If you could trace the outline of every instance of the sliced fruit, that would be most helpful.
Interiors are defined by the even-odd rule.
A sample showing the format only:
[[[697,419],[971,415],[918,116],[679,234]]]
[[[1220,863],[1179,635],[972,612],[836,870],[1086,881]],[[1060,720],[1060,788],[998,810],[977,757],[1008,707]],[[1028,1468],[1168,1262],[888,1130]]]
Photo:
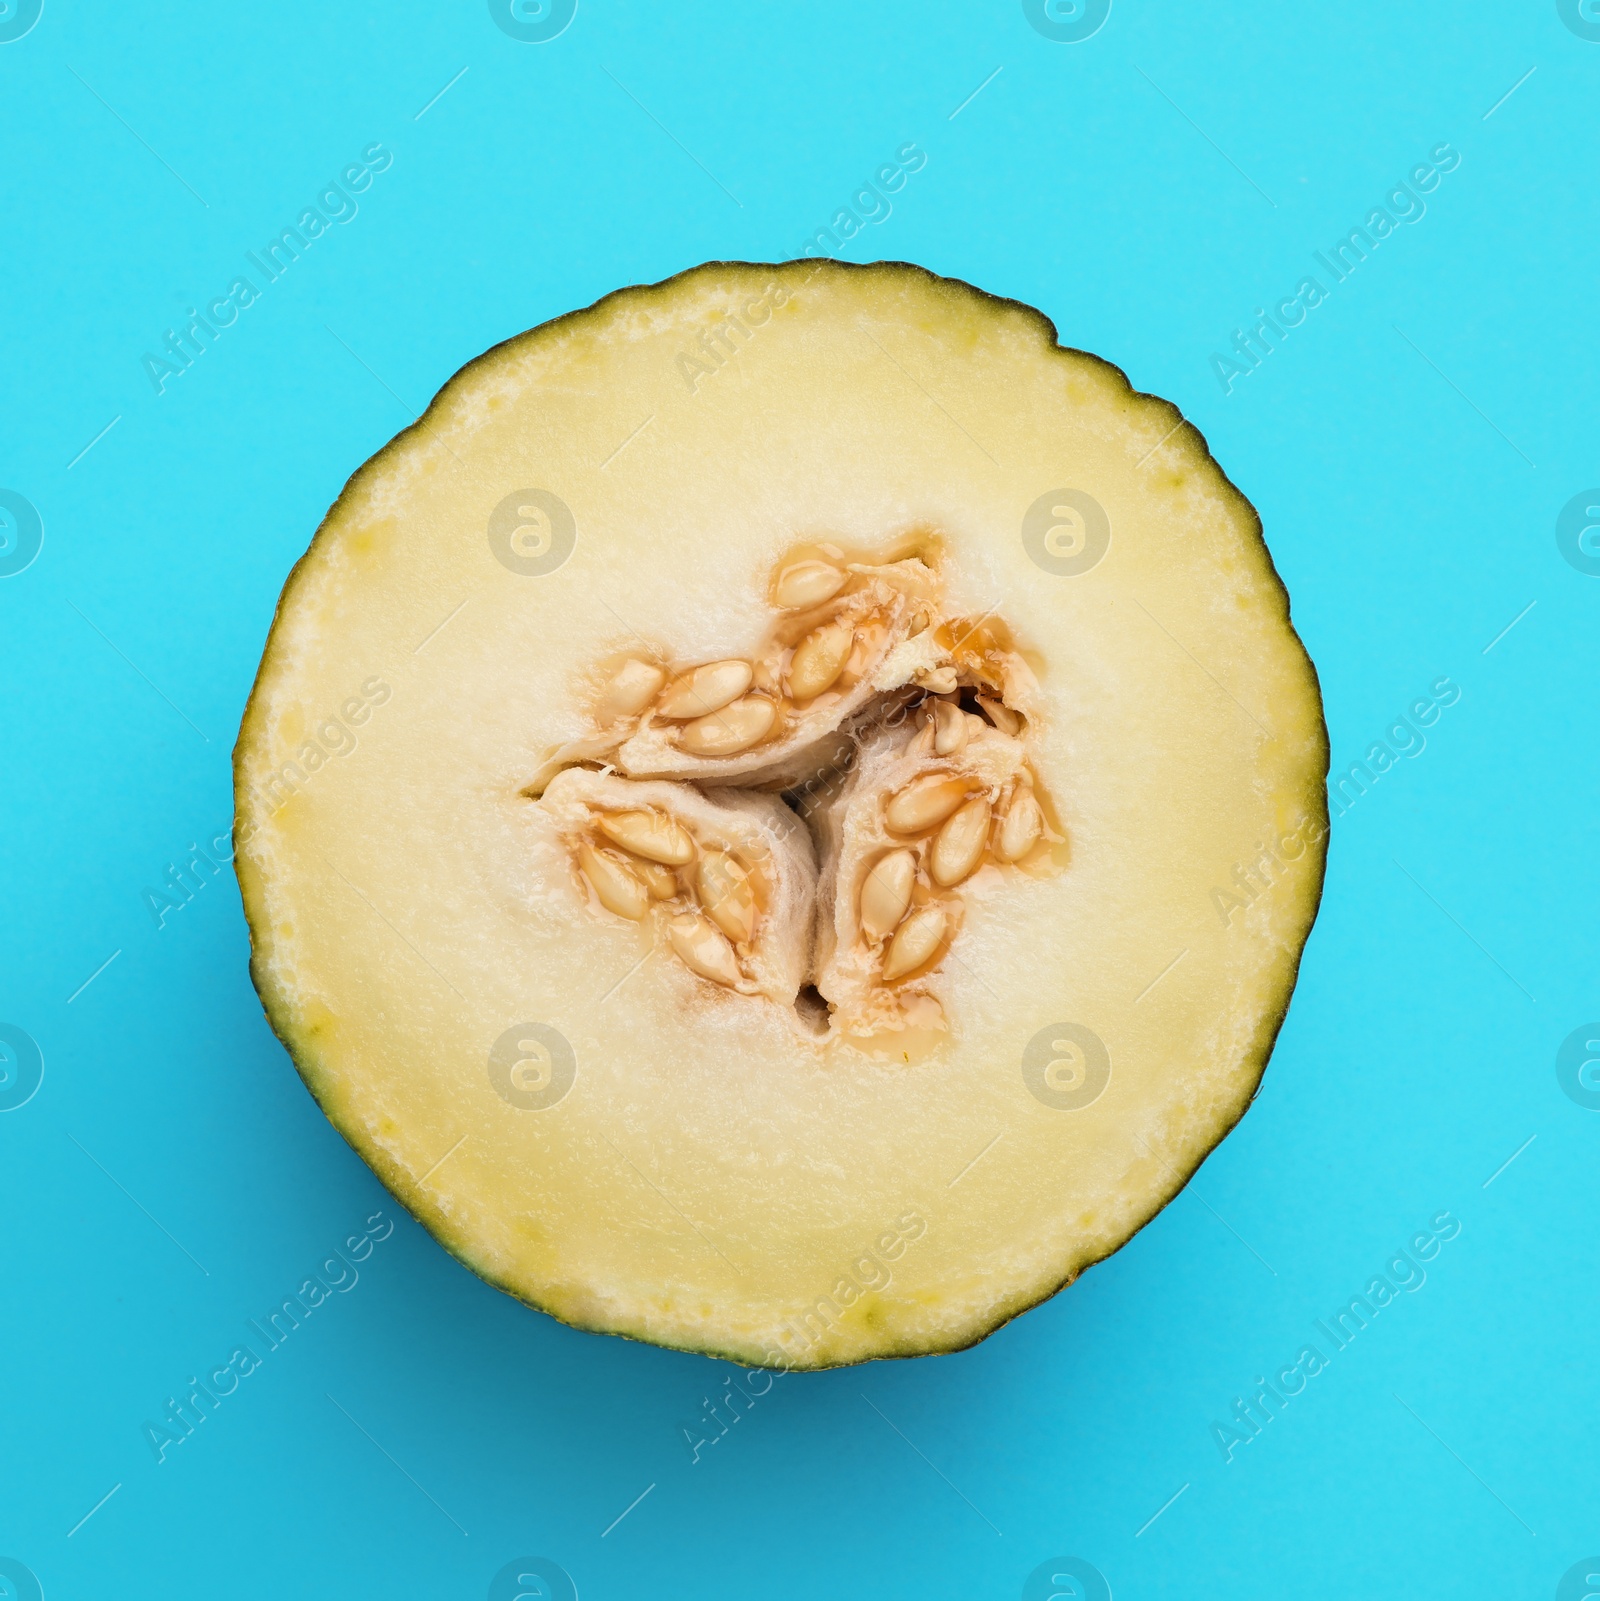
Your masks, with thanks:
[[[253,941],[252,972],[273,1025],[328,1116],[426,1227],[491,1283],[576,1325],[769,1366],[814,1367],[970,1345],[1122,1244],[1174,1194],[1249,1103],[1284,1015],[1322,884],[1327,748],[1317,687],[1254,515],[1177,412],[1095,358],[1060,347],[1041,315],[910,267],[799,262],[778,267],[720,264],[617,296],[498,347],[453,378],[423,417],[353,477],[285,588],[235,752],[238,870]],[[739,380],[706,383],[708,326],[739,334]]]

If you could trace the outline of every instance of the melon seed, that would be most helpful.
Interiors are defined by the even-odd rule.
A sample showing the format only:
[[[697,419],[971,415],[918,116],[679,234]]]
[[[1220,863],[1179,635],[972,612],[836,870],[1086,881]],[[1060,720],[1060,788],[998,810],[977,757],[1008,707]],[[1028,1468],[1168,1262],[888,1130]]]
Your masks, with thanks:
[[[676,874],[669,867],[639,858],[628,863],[646,885],[653,899],[662,900],[671,899],[679,893],[679,886]]]
[[[907,847],[887,853],[875,863],[863,882],[860,897],[860,918],[863,931],[871,942],[880,941],[899,925],[908,908],[915,878],[916,853]]]
[[[1015,738],[1022,730],[1023,720],[1019,714],[999,700],[992,697],[978,695],[976,699],[979,706],[993,724],[1002,732]]]
[[[829,689],[842,672],[854,642],[854,627],[848,622],[839,621],[823,625],[810,634],[796,649],[789,670],[789,692],[797,700],[809,700]]]
[[[1000,859],[1008,863],[1018,861],[1032,849],[1042,833],[1043,823],[1041,808],[1028,784],[1019,784],[1006,811],[995,848]]]
[[[981,796],[968,801],[957,809],[944,824],[934,842],[930,855],[930,872],[935,881],[944,888],[960,883],[974,870],[984,850],[990,825],[990,809],[987,801]]]
[[[818,560],[807,560],[788,566],[778,576],[774,590],[775,599],[779,609],[799,610],[818,605],[832,598],[845,584],[848,575],[830,563]]]
[[[753,936],[756,919],[756,897],[749,870],[727,852],[706,851],[697,865],[696,888],[700,900],[710,918],[725,935],[736,943],[748,943]]]
[[[724,934],[699,915],[691,912],[679,914],[668,923],[667,933],[671,948],[688,967],[699,976],[731,988],[738,986],[741,976],[732,948]]]
[[[747,661],[731,659],[700,666],[674,680],[663,693],[657,705],[658,716],[675,720],[697,718],[716,711],[732,702],[750,687],[754,671]]]
[[[680,740],[680,748],[693,755],[708,757],[730,756],[755,745],[769,733],[776,719],[777,707],[771,699],[752,695],[685,725]]]
[[[968,737],[967,715],[955,701],[935,701],[933,705],[934,740],[933,747],[936,754],[943,756],[957,753],[965,747]]]
[[[884,982],[890,982],[924,965],[933,955],[943,940],[947,924],[947,914],[940,905],[927,905],[914,912],[899,928],[885,958],[883,976]]]
[[[636,921],[644,917],[650,897],[643,881],[625,862],[611,852],[598,850],[586,842],[579,846],[579,866],[603,907],[619,916]]]
[[[662,813],[651,811],[629,811],[601,815],[598,820],[599,830],[615,843],[639,857],[671,867],[686,866],[694,858],[694,847],[690,836],[676,821]]]
[[[665,671],[656,665],[636,658],[630,658],[621,665],[609,680],[603,692],[599,708],[602,721],[609,723],[622,717],[635,715],[643,710],[656,695],[665,680]]]
[[[941,822],[953,812],[966,798],[967,788],[962,780],[935,773],[924,775],[912,781],[890,799],[885,809],[885,823],[890,830],[897,833],[915,833]]]

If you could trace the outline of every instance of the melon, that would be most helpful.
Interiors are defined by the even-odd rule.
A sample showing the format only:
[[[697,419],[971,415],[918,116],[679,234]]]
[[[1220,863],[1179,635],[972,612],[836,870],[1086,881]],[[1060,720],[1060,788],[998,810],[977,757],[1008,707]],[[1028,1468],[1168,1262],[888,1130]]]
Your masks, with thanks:
[[[1318,685],[1252,508],[1172,404],[1135,391],[1116,366],[1062,344],[1039,312],[907,265],[717,263],[616,295],[501,344],[451,378],[421,419],[355,472],[284,587],[236,748],[236,862],[265,1013],[326,1116],[443,1247],[495,1286],[568,1324],[758,1366],[804,1369],[966,1348],[1118,1249],[1175,1195],[1250,1104],[1284,1018],[1323,885],[1328,749]]]

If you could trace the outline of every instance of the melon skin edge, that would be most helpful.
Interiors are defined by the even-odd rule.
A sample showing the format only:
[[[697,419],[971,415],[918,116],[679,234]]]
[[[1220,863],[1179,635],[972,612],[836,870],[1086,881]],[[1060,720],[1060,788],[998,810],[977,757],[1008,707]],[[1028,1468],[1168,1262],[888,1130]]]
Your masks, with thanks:
[[[244,772],[255,741],[266,737],[263,687],[275,664],[280,622],[344,502],[414,433],[426,433],[444,398],[482,363],[491,363],[518,345],[562,326],[572,331],[600,318],[613,301],[645,290],[660,290],[727,271],[755,271],[797,291],[820,275],[882,275],[923,282],[945,294],[970,296],[1034,320],[1052,347],[1064,355],[1094,363],[1115,379],[1131,403],[1162,405],[1170,415],[1173,438],[1184,441],[1248,517],[1261,556],[1281,598],[1284,622],[1291,632],[1289,598],[1266,547],[1259,516],[1214,460],[1202,436],[1171,403],[1134,391],[1122,370],[1092,354],[1061,345],[1054,324],[1036,309],[902,262],[858,266],[826,260],[802,260],[778,264],[715,262],[693,268],[655,285],[629,287],[511,338],[472,359],[443,385],[422,416],[355,471],[283,587],[234,751],[235,795],[234,861],[251,940],[251,974],[267,1018],[320,1108],[394,1196],[461,1264],[514,1298],[584,1331],[610,1333],[750,1366],[800,1370],[826,1368],[885,1357],[939,1354],[966,1349],[1073,1282],[1084,1269],[1116,1251],[1175,1197],[1211,1151],[1231,1131],[1253,1100],[1285,1018],[1324,888],[1329,820],[1326,785],[1330,753],[1316,668],[1301,647],[1306,691],[1317,709],[1318,752],[1306,775],[1305,793],[1293,797],[1319,838],[1307,846],[1314,874],[1302,897],[1301,929],[1276,1015],[1263,1018],[1237,1066],[1242,1098],[1209,1147],[1183,1168],[1171,1170],[1165,1187],[1155,1192],[1147,1214],[1119,1240],[1025,1302],[1002,1309],[988,1326],[944,1343],[919,1344],[913,1349],[884,1348],[863,1356],[801,1360],[773,1351],[765,1361],[754,1361],[750,1349],[725,1350],[715,1345],[663,1340],[589,1322],[528,1295],[473,1258],[469,1247],[430,1224],[413,1179],[374,1148],[364,1148],[329,1101],[318,1062],[314,1029],[291,1017],[264,973],[271,934],[265,923],[263,884],[247,847],[265,818],[266,802],[249,791]]]

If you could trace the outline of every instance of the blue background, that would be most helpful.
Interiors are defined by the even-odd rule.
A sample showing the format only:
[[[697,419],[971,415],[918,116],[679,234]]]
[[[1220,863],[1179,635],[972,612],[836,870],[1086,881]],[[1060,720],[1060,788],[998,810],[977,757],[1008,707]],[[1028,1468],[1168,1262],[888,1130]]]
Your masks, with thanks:
[[[113,8],[48,1],[37,27],[0,48],[4,388],[0,480],[43,516],[39,558],[0,583],[4,879],[0,1015],[43,1051],[43,1086],[0,1120],[0,1207],[5,1215],[0,1553],[35,1573],[47,1597],[485,1596],[505,1563],[540,1554],[585,1597],[1019,1597],[1036,1566],[1074,1555],[1121,1597],[1547,1596],[1600,1541],[1596,1438],[1600,1115],[1561,1092],[1557,1047],[1600,1011],[1594,932],[1598,581],[1559,554],[1556,516],[1600,476],[1595,419],[1598,43],[1545,3],[1457,8],[1120,1],[1090,39],[1052,42],[1014,4],[670,8],[585,1],[558,38],[519,43],[480,4]],[[1062,333],[1181,406],[1258,509],[1324,687],[1336,769],[1355,761],[1441,675],[1462,697],[1335,825],[1325,903],[1261,1098],[1188,1189],[1120,1254],[968,1354],[785,1379],[696,1464],[679,1431],[721,1387],[724,1365],[566,1330],[474,1280],[403,1216],[318,1113],[260,1015],[232,875],[216,877],[158,929],[142,897],[186,851],[229,827],[229,752],[281,582],[344,481],[467,359],[524,327],[706,259],[788,257],[908,140],[929,160],[840,254],[911,260],[1043,308]],[[140,361],[375,140],[395,158],[335,228],[158,397]],[[1462,1222],[1427,1274],[1229,1463],[1210,1429],[1443,1208]],[[392,1237],[160,1465],[142,1429],[377,1209],[398,1217]],[[1210,358],[1314,264],[1443,140],[1462,162],[1280,348],[1225,393]]]

